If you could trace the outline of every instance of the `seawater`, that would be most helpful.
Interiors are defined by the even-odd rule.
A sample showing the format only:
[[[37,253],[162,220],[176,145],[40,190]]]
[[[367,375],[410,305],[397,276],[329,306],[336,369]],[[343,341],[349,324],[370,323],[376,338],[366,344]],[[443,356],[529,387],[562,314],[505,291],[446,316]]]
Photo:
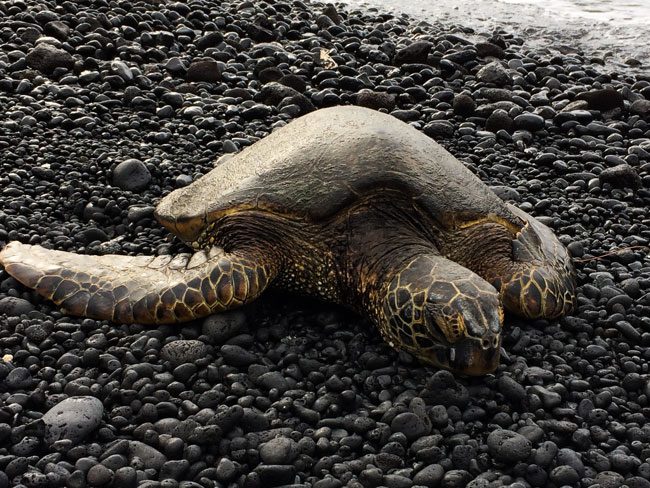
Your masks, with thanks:
[[[414,18],[432,23],[441,22],[454,26],[471,28],[480,34],[490,34],[499,28],[524,38],[526,46],[560,51],[564,53],[579,52],[587,56],[603,60],[607,66],[650,74],[650,0],[409,0],[343,0],[349,9],[365,9],[372,8],[397,15],[404,13]]]
[[[637,24],[641,25],[650,23],[650,2],[646,1],[604,0],[496,0],[505,3],[534,6],[547,11],[549,15],[558,14],[600,21],[606,23]]]

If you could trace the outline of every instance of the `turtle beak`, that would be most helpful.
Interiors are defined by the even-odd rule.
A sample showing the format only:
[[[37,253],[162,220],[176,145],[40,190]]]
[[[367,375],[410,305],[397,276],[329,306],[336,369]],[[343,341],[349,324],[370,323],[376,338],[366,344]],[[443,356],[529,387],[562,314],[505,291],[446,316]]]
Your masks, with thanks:
[[[185,216],[175,217],[168,216],[161,218],[156,212],[155,215],[160,224],[177,236],[183,241],[190,244],[196,241],[206,227],[202,219],[197,217],[183,217]]]
[[[501,340],[500,334],[489,333],[482,337],[467,337],[447,346],[436,349],[434,355],[431,357],[422,358],[435,365],[450,370],[456,374],[468,376],[480,376],[492,373],[496,370],[500,360]]]
[[[202,212],[191,212],[180,202],[174,196],[174,191],[170,196],[166,197],[159,203],[154,212],[154,216],[159,223],[186,243],[190,244],[196,241],[202,233],[206,227],[205,220],[205,214]]]

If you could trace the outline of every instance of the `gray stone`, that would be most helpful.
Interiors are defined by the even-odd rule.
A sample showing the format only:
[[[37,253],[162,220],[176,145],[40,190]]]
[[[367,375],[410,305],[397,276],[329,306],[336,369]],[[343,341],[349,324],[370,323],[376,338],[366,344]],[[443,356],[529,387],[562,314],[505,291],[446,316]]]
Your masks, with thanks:
[[[75,443],[79,443],[99,426],[104,412],[104,408],[102,403],[98,398],[87,396],[79,396],[65,399],[46,412],[42,418],[46,427],[46,432],[44,438],[47,443],[51,444],[59,440],[67,439]]]
[[[297,457],[298,451],[296,442],[289,438],[283,437],[278,437],[261,445],[259,451],[261,460],[266,464],[273,465],[286,465],[291,464],[293,460]]]
[[[140,441],[129,441],[129,460],[130,462],[136,457],[141,460],[145,469],[152,469],[159,470],[167,460],[166,456],[156,449]]]
[[[113,185],[125,190],[134,191],[140,191],[147,187],[151,180],[151,175],[147,167],[142,161],[135,159],[127,159],[117,165],[113,172]]]
[[[630,107],[630,112],[637,115],[644,117],[650,116],[650,100],[640,99],[633,102]]]
[[[0,300],[0,315],[4,314],[8,316],[15,316],[15,317],[26,314],[34,310],[34,306],[28,301],[24,299],[16,297],[6,297],[1,299]]]
[[[416,485],[423,486],[430,488],[434,488],[439,486],[444,476],[445,472],[443,468],[440,464],[432,464],[425,467],[414,475],[413,481]]]

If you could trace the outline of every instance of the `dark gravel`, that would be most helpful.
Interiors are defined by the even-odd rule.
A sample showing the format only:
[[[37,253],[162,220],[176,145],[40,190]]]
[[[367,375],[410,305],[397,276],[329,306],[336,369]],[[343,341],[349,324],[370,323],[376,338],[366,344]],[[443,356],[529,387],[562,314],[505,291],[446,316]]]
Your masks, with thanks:
[[[579,54],[554,54],[526,49],[525,40],[501,31],[480,34],[482,43],[467,41],[470,30],[461,26],[430,25],[406,18],[300,2],[143,2],[64,2],[24,0],[0,3],[0,193],[0,243],[15,240],[83,253],[170,254],[183,248],[153,221],[153,208],[161,196],[202,176],[220,156],[241,150],[297,116],[321,107],[354,103],[392,113],[439,141],[500,194],[552,227],[577,259],[579,298],[576,313],[558,321],[527,322],[508,316],[502,364],[494,375],[468,380],[422,366],[409,356],[392,351],[363,319],[333,307],[270,293],[249,309],[176,327],[143,328],[67,317],[0,271],[0,486],[35,487],[352,487],[650,487],[650,265],[647,254],[650,231],[650,77],[609,72]]]

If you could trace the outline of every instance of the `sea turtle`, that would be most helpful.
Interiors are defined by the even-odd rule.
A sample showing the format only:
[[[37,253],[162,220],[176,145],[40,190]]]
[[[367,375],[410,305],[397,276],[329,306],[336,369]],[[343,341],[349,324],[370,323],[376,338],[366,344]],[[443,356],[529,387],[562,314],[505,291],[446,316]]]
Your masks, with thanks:
[[[0,262],[11,276],[62,307],[65,313],[123,323],[161,324],[187,321],[243,305],[255,299],[270,285],[349,306],[372,320],[391,347],[406,350],[426,362],[471,376],[492,372],[498,366],[504,308],[523,317],[552,319],[571,311],[574,301],[573,269],[568,253],[550,229],[529,215],[500,199],[462,164],[433,140],[390,115],[359,107],[341,106],[315,111],[281,127],[186,187],[178,189],[161,200],[154,213],[158,221],[195,250],[192,254],[129,257],[81,255],[12,242],[0,254]]]

